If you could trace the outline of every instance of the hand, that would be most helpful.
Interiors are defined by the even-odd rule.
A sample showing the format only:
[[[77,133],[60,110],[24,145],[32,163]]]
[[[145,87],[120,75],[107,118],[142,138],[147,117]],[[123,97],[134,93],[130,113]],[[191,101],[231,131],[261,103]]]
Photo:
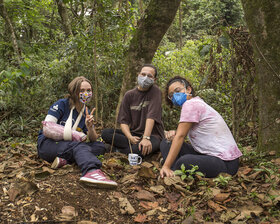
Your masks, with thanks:
[[[132,144],[136,144],[140,141],[140,137],[136,136],[131,136],[129,139],[129,140]]]
[[[169,168],[167,166],[163,166],[161,170],[160,171],[160,177],[163,178],[165,177],[163,176],[170,177],[174,177],[175,176],[173,171]]]
[[[171,130],[169,131],[165,131],[165,137],[168,141],[172,141],[174,138],[176,134],[176,131],[175,130]]]
[[[95,109],[94,107],[89,115],[88,110],[88,109],[86,106],[86,116],[85,123],[88,130],[89,130],[89,129],[94,127],[94,118],[93,114],[95,110]]]
[[[144,156],[150,154],[152,151],[152,144],[150,140],[146,139],[142,139],[140,143],[139,144],[139,151],[143,150],[142,151],[142,153]]]

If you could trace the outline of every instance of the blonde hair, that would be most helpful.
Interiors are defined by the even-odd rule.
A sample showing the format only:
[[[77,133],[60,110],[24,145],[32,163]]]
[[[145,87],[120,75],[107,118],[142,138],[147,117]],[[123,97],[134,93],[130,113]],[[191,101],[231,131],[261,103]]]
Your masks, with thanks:
[[[91,81],[86,78],[83,76],[78,76],[71,81],[68,86],[68,95],[65,97],[69,98],[70,106],[70,107],[74,106],[78,101],[79,103],[79,95],[80,91],[81,83],[84,82],[84,81],[89,83],[91,87],[93,90]]]

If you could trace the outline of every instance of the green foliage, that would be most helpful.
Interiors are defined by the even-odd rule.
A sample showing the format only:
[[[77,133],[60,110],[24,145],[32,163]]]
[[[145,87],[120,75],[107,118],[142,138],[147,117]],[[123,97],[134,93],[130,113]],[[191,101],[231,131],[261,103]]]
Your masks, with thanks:
[[[160,86],[164,86],[169,79],[176,75],[184,77],[191,83],[195,90],[197,95],[199,96],[207,103],[215,109],[222,115],[229,127],[231,127],[232,115],[231,107],[230,84],[221,83],[221,89],[217,90],[212,89],[206,86],[209,74],[202,72],[206,65],[205,65],[209,60],[209,52],[204,51],[203,56],[201,52],[207,46],[212,49],[215,45],[217,39],[209,36],[204,39],[192,41],[194,40],[187,41],[181,50],[177,49],[175,44],[170,43],[167,39],[164,39],[164,45],[160,47],[155,56],[152,62],[158,67],[159,73],[159,77],[158,82]],[[163,119],[166,130],[176,129],[179,120],[180,108],[175,108],[177,107],[170,108],[166,105],[163,105]],[[230,58],[230,51],[225,49],[216,57]],[[225,59],[222,66],[226,67],[227,63]],[[163,89],[163,90],[165,94],[165,89]]]
[[[50,105],[67,93],[67,84],[75,77],[79,75],[85,76],[91,80],[94,86],[98,87],[97,92],[94,96],[94,100],[98,103],[99,109],[98,114],[101,119],[105,119],[113,123],[123,74],[124,54],[127,48],[138,14],[137,10],[132,5],[124,6],[116,5],[114,1],[98,1],[95,6],[89,1],[65,1],[67,9],[72,9],[67,11],[71,25],[73,36],[66,38],[60,22],[61,18],[58,13],[56,2],[47,0],[41,1],[24,1],[13,0],[4,2],[18,38],[19,47],[22,53],[22,63],[18,66],[14,58],[12,45],[5,29],[4,20],[0,19],[1,35],[6,37],[0,46],[0,54],[4,57],[0,62],[0,121],[5,120],[0,125],[0,129],[4,130],[0,137],[20,135],[27,135],[31,132],[37,132]],[[25,130],[14,131],[15,125],[21,122],[18,113],[22,116],[24,122]],[[30,125],[29,120],[37,122],[35,131]],[[96,66],[93,62],[96,57]],[[85,11],[80,16],[83,8]],[[89,106],[93,107],[94,102]]]
[[[184,164],[181,165],[181,170],[176,170],[175,169],[174,174],[177,175],[181,176],[182,181],[183,180],[187,179],[192,180],[194,179],[194,175],[197,175],[202,177],[205,175],[199,171],[196,171],[200,168],[196,165],[191,165],[191,169],[186,170]]]
[[[223,175],[220,174],[216,179],[215,177],[213,181],[216,183],[217,186],[224,187],[228,186],[230,180],[232,180],[232,177],[231,176]]]
[[[215,35],[217,31],[220,27],[225,26],[229,26],[236,27],[244,25],[243,18],[244,17],[242,8],[240,0],[225,0],[219,1],[197,0],[183,0],[181,4],[182,14],[182,32],[183,43],[189,39],[199,39],[203,36],[208,35]],[[177,15],[173,23],[173,25],[169,30],[167,34],[168,39],[174,43],[178,46],[179,45],[178,40],[180,39],[179,32],[180,28],[179,17],[179,12]]]

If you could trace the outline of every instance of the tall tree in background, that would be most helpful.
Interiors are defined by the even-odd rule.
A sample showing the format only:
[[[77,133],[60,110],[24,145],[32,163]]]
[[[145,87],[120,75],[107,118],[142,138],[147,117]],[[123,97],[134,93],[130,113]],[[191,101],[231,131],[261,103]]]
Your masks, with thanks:
[[[62,0],[56,0],[58,8],[59,15],[60,15],[63,28],[64,32],[67,37],[72,35],[72,32],[70,23],[69,18],[67,12],[66,6],[63,2]]]
[[[248,0],[242,0],[243,7],[244,9],[246,22],[250,32],[252,34],[256,68],[258,89],[259,113],[259,122],[258,149],[264,151],[277,150],[280,154],[280,38],[279,40],[280,32],[280,4],[279,0],[258,0],[254,1]]]
[[[175,16],[181,1],[182,0],[151,0],[143,16],[138,22],[136,30],[134,35],[131,41],[126,57],[126,71],[124,75],[117,111],[118,111],[121,102],[124,94],[128,90],[135,86],[136,74],[142,64],[147,63],[151,63],[154,55],[163,37],[174,19]]]
[[[21,59],[20,51],[17,42],[17,40],[13,25],[10,19],[5,6],[3,0],[0,0],[0,14],[3,18],[7,27],[9,32],[10,32],[13,46],[15,55],[17,59],[18,63],[20,63]]]

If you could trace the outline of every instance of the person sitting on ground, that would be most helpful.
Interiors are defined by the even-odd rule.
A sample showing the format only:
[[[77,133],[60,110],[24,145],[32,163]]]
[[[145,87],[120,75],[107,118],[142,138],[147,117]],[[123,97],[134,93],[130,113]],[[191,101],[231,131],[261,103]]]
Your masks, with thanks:
[[[98,137],[94,127],[94,120],[93,113],[95,109],[93,109],[91,113],[85,105],[85,104],[91,100],[92,94],[92,85],[90,81],[82,76],[80,76],[73,79],[68,86],[68,94],[67,98],[58,100],[50,108],[44,122],[53,122],[62,125],[65,134],[65,130],[69,127],[70,135],[71,136],[71,129],[82,131],[85,137],[87,136],[90,142],[76,141],[72,141],[71,137],[64,136],[64,139],[58,141],[44,136],[43,131],[41,130],[38,137],[37,149],[39,157],[51,163],[52,163],[52,168],[57,169],[67,164],[76,163],[81,170],[82,174],[80,181],[99,187],[112,187],[117,186],[117,183],[107,178],[100,169],[103,164],[98,160],[97,156],[105,153],[105,148],[103,142],[96,141]]]
[[[174,176],[174,170],[180,170],[183,163],[186,170],[190,169],[194,166],[198,165],[198,171],[202,172],[207,178],[212,178],[223,172],[233,175],[237,173],[239,165],[239,158],[242,154],[238,148],[236,143],[226,123],[219,113],[206,103],[199,97],[195,95],[194,90],[190,83],[184,78],[177,76],[168,81],[166,88],[165,97],[168,104],[182,107],[181,110],[180,120],[175,134],[169,133],[169,138],[173,138],[172,143],[165,138],[161,143],[160,148],[163,158],[164,163],[160,171],[160,175],[163,179],[164,176],[169,177]],[[184,140],[187,135],[191,144],[186,143]]]
[[[150,64],[143,65],[139,74],[138,75],[138,86],[135,88],[126,92],[122,101],[117,121],[120,125],[121,129],[105,129],[102,133],[102,139],[107,143],[111,145],[114,138],[113,146],[121,153],[129,154],[131,151],[141,156],[145,156],[157,151],[159,151],[160,142],[164,135],[163,123],[161,119],[162,115],[162,106],[161,108],[162,96],[161,91],[154,83],[157,78],[157,71],[156,67]]]

